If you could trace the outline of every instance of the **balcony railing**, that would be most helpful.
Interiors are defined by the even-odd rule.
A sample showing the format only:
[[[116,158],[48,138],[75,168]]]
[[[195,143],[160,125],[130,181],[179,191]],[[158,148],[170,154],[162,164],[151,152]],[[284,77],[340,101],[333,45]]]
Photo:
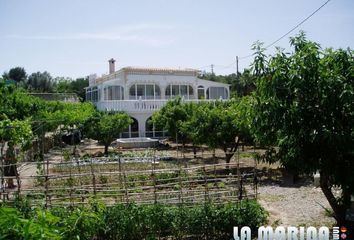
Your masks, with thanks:
[[[95,103],[97,107],[98,110],[103,111],[114,111],[137,112],[153,112],[158,110],[162,108],[162,107],[169,101],[165,99],[163,100],[120,100],[100,101]],[[212,101],[216,101],[214,100],[202,100],[195,99],[191,100],[182,100],[185,102],[191,102]]]

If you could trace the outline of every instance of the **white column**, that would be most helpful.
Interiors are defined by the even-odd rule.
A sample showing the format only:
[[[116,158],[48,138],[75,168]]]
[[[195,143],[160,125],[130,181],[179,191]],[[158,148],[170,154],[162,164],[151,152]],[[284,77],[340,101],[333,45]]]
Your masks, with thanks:
[[[161,99],[165,99],[165,86],[161,86],[160,88],[161,94]]]

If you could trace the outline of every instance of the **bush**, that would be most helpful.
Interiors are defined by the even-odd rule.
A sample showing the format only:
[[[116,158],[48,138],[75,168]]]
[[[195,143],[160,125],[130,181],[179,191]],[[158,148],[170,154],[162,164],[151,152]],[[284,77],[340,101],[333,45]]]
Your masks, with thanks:
[[[173,236],[178,239],[182,239],[188,237],[200,238],[207,235],[209,239],[221,239],[232,238],[233,226],[248,226],[254,229],[259,226],[265,223],[267,219],[267,213],[257,202],[252,200],[234,204],[217,205],[212,203],[208,203],[199,205],[194,205],[190,207],[186,206],[143,205],[129,204],[128,206],[122,205],[117,205],[111,208],[107,208],[105,213],[104,220],[106,228],[104,230],[105,233],[104,238],[117,240],[124,239],[152,239],[164,237]]]
[[[139,205],[132,203],[127,205],[119,204],[112,207],[107,207],[92,199],[87,206],[53,208],[49,211],[41,209],[35,209],[29,214],[27,208],[20,208],[25,214],[14,208],[0,208],[0,239],[107,239],[118,240],[125,239],[129,240],[140,239],[171,239],[171,235],[175,239],[198,239],[206,237],[209,239],[232,239],[233,226],[248,226],[252,229],[264,224],[267,218],[267,213],[255,200],[243,201],[239,203],[219,204],[207,203],[203,204],[171,206],[161,205]]]
[[[42,210],[38,210],[34,212],[31,218],[27,219],[15,208],[0,207],[0,239],[8,240],[11,239],[54,239],[61,239],[60,233],[61,229],[57,224],[60,220],[60,218],[56,217],[47,211]]]

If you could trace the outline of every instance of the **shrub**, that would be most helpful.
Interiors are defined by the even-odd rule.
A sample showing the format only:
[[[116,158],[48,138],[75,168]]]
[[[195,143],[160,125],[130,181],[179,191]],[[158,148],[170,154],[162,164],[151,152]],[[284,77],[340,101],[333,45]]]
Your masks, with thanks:
[[[219,204],[207,203],[188,207],[183,205],[179,206],[149,205],[137,205],[132,203],[128,205],[118,205],[106,209],[104,216],[105,227],[104,234],[104,239],[152,239],[164,237],[173,236],[178,239],[182,239],[190,236],[198,238],[206,236],[210,239],[232,238],[233,226],[249,226],[254,229],[259,226],[265,223],[267,219],[267,214],[263,208],[254,200],[250,200],[239,203]]]
[[[26,204],[16,204],[24,213],[14,208],[0,207],[0,239],[106,239],[119,240],[124,239],[128,240],[139,239],[181,239],[200,239],[206,237],[210,239],[232,239],[233,226],[248,226],[252,229],[264,224],[267,218],[267,212],[254,200],[246,200],[239,203],[218,204],[210,203],[196,204],[189,206],[185,205],[169,206],[157,204],[153,205],[138,205],[133,203],[126,205],[120,204],[109,207],[91,199],[89,204],[84,206],[53,208],[49,211],[37,208],[29,212]]]
[[[0,207],[0,239],[8,240],[9,239],[61,239],[60,232],[61,229],[56,225],[60,220],[60,218],[56,217],[47,211],[42,210],[38,210],[34,212],[31,218],[27,219],[15,208]]]

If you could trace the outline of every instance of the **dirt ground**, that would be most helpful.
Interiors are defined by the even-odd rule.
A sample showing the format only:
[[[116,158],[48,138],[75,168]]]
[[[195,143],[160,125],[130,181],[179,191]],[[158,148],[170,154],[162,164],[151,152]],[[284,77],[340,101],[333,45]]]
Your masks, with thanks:
[[[264,208],[269,212],[269,225],[276,226],[280,225],[285,226],[313,226],[318,227],[323,226],[332,227],[335,223],[334,218],[327,215],[329,214],[325,211],[331,209],[327,200],[320,189],[313,186],[312,182],[303,182],[292,187],[284,187],[277,184],[271,184],[261,185],[258,189],[259,197],[259,201]]]

